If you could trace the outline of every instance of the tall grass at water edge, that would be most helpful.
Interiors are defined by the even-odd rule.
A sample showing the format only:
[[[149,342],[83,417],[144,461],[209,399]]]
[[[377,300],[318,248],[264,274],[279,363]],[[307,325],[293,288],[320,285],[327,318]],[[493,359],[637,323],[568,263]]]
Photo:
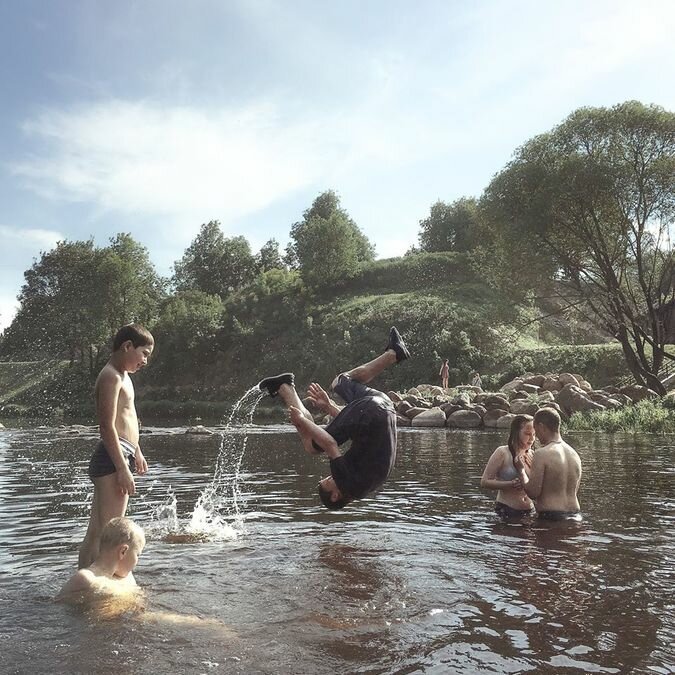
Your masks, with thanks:
[[[634,405],[619,409],[573,414],[566,424],[567,430],[581,431],[628,432],[660,433],[675,434],[675,398],[670,396],[660,400],[645,400]]]

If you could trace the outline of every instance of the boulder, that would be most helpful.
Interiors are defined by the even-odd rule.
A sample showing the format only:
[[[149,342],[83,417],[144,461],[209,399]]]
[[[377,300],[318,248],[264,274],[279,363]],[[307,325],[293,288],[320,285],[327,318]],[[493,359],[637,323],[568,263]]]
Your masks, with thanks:
[[[658,398],[658,394],[649,388],[637,384],[628,385],[620,388],[620,392],[630,398],[635,403],[648,399]]]
[[[421,396],[417,396],[408,394],[402,399],[409,403],[414,407],[419,407],[427,409],[429,408],[431,404],[424,400]]]
[[[573,375],[569,373],[561,373],[558,378],[559,384],[560,382],[563,386],[569,385],[573,385],[579,387],[579,382],[577,378]]]
[[[450,415],[447,419],[446,426],[450,427],[465,428],[475,428],[482,425],[482,418],[478,413],[472,410],[458,410]]]
[[[515,378],[515,379],[507,383],[501,387],[501,391],[507,393],[513,392],[519,390],[523,382],[522,378]]]
[[[532,385],[537,386],[535,387],[541,388],[543,385],[546,378],[544,375],[533,375],[523,379],[523,384]]]
[[[536,385],[532,384],[530,384],[522,383],[518,389],[517,391],[523,391],[529,394],[534,393],[538,393],[540,389],[540,387]]]
[[[421,412],[412,419],[412,427],[444,427],[446,422],[446,417],[443,411],[438,408],[427,410]]]
[[[421,392],[418,388],[414,387],[410,389],[406,392],[409,396],[411,396],[419,397],[423,394]]]
[[[457,405],[467,406],[471,403],[470,398],[467,393],[460,393],[451,402]]]
[[[202,425],[192,426],[187,428],[185,432],[186,434],[203,435],[211,435],[214,433],[212,430],[208,429]]]
[[[591,385],[588,381],[583,378],[578,378],[580,389],[581,387],[584,391],[589,392],[593,390],[592,386]]]
[[[485,406],[488,410],[494,408],[508,409],[509,404],[507,396],[503,394],[489,394],[487,397],[480,401],[475,401]]]
[[[590,399],[582,389],[577,385],[570,383],[565,385],[556,397],[556,401],[561,408],[567,415],[571,415],[576,412],[595,411],[605,410],[604,406]]]
[[[407,411],[413,408],[413,405],[407,401],[403,400],[394,405],[397,412],[401,415],[406,415]]]
[[[546,378],[541,388],[546,391],[556,392],[562,389],[563,385],[560,382],[557,377],[546,377]]]
[[[554,400],[554,396],[552,392],[547,390],[548,391],[542,391],[538,396],[537,400],[540,404]]]
[[[402,401],[402,397],[396,392],[392,391],[388,391],[390,392],[387,392],[387,396],[395,403]]]
[[[537,403],[534,403],[529,400],[513,399],[510,404],[510,412],[514,414],[521,414],[534,415],[538,408],[539,407]]]
[[[511,425],[512,420],[514,419],[515,415],[509,413],[499,418],[496,422],[495,427],[499,429],[509,429]]]
[[[471,406],[470,410],[474,410],[473,411],[478,413],[481,417],[481,418],[485,415],[487,411],[485,407],[481,405],[475,404]]]
[[[416,407],[412,407],[404,413],[407,418],[413,419],[420,414],[427,411],[429,410],[426,408]]]
[[[529,398],[529,394],[525,391],[517,391],[512,393],[510,400],[524,399],[528,399]]]
[[[497,423],[500,418],[510,413],[505,410],[499,409],[495,409],[491,409],[486,412],[483,417],[483,423],[485,427],[489,428],[493,428],[497,427]]]
[[[443,396],[445,395],[445,391],[442,387],[438,386],[430,386],[429,391],[431,395],[436,396]]]
[[[397,424],[398,426],[403,427],[408,427],[412,426],[412,422],[413,421],[408,418],[401,415],[397,414],[396,418]]]

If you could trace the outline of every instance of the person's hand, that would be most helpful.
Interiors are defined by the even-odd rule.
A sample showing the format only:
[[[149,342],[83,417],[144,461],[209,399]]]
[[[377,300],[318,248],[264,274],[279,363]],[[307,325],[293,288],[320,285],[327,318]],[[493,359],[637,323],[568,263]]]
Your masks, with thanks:
[[[516,478],[510,481],[510,487],[514,489],[521,489],[523,488],[523,484],[520,478]]]
[[[326,391],[317,383],[311,383],[308,388],[307,393],[312,404],[321,410],[326,413],[329,412],[332,407],[331,401]]]
[[[117,471],[117,482],[121,494],[135,495],[135,485],[132,473],[127,466],[122,469]]]
[[[302,412],[297,407],[291,406],[289,407],[290,421],[297,429],[301,423],[306,419]]]
[[[140,448],[141,447],[137,447],[135,454],[135,460],[136,470],[139,475],[144,475],[148,470],[148,465],[146,460]]]

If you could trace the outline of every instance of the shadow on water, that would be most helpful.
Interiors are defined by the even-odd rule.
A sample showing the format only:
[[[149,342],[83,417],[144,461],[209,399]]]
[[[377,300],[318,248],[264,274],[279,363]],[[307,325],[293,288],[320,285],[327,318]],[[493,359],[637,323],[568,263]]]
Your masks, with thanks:
[[[135,611],[101,621],[51,602],[54,594],[72,571],[88,517],[91,489],[85,470],[97,437],[96,428],[4,430],[0,435],[0,569],[0,634],[4,672],[205,672],[360,672],[364,673],[465,672],[669,672],[673,670],[673,494],[671,442],[669,438],[574,434],[569,437],[582,456],[584,472],[580,497],[585,518],[583,524],[503,524],[493,514],[493,496],[478,489],[483,466],[502,436],[488,433],[401,430],[397,466],[379,495],[334,514],[319,507],[315,483],[327,470],[326,463],[303,454],[290,425],[257,427],[246,417],[210,436],[187,435],[184,428],[153,428],[141,438],[151,473],[138,479],[138,495],[130,502],[129,513],[148,530],[148,543],[135,575],[146,594],[145,617],[164,615],[166,620],[142,620]],[[215,514],[232,527],[238,512],[242,526],[230,539],[188,529],[199,499],[216,485]],[[170,503],[176,527],[153,531],[153,515]]]

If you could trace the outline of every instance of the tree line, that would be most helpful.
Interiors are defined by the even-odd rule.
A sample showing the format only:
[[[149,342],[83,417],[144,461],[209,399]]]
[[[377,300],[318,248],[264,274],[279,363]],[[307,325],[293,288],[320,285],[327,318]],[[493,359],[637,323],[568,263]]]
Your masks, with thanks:
[[[620,343],[629,369],[637,381],[663,393],[659,372],[672,357],[665,348],[675,336],[675,294],[672,228],[675,217],[675,114],[660,107],[632,101],[609,108],[580,108],[547,133],[534,137],[516,150],[510,162],[494,176],[480,197],[463,197],[451,203],[437,201],[418,225],[418,243],[404,255],[450,251],[463,255],[486,284],[511,289],[515,299],[556,293],[563,311],[584,315]],[[146,323],[165,338],[203,356],[213,349],[213,338],[229,321],[229,330],[237,330],[236,319],[224,310],[229,299],[252,287],[283,295],[319,292],[349,279],[374,260],[375,248],[342,206],[334,190],[320,194],[290,230],[289,243],[284,252],[273,238],[254,254],[245,236],[225,237],[217,220],[204,224],[167,279],[158,276],[145,249],[128,234],[119,234],[102,248],[89,241],[62,242],[39,258],[25,274],[18,313],[0,339],[0,357],[16,359],[25,355],[67,358],[96,371],[106,351],[107,340],[118,326],[132,320]],[[165,362],[166,368],[178,368],[182,364]]]

